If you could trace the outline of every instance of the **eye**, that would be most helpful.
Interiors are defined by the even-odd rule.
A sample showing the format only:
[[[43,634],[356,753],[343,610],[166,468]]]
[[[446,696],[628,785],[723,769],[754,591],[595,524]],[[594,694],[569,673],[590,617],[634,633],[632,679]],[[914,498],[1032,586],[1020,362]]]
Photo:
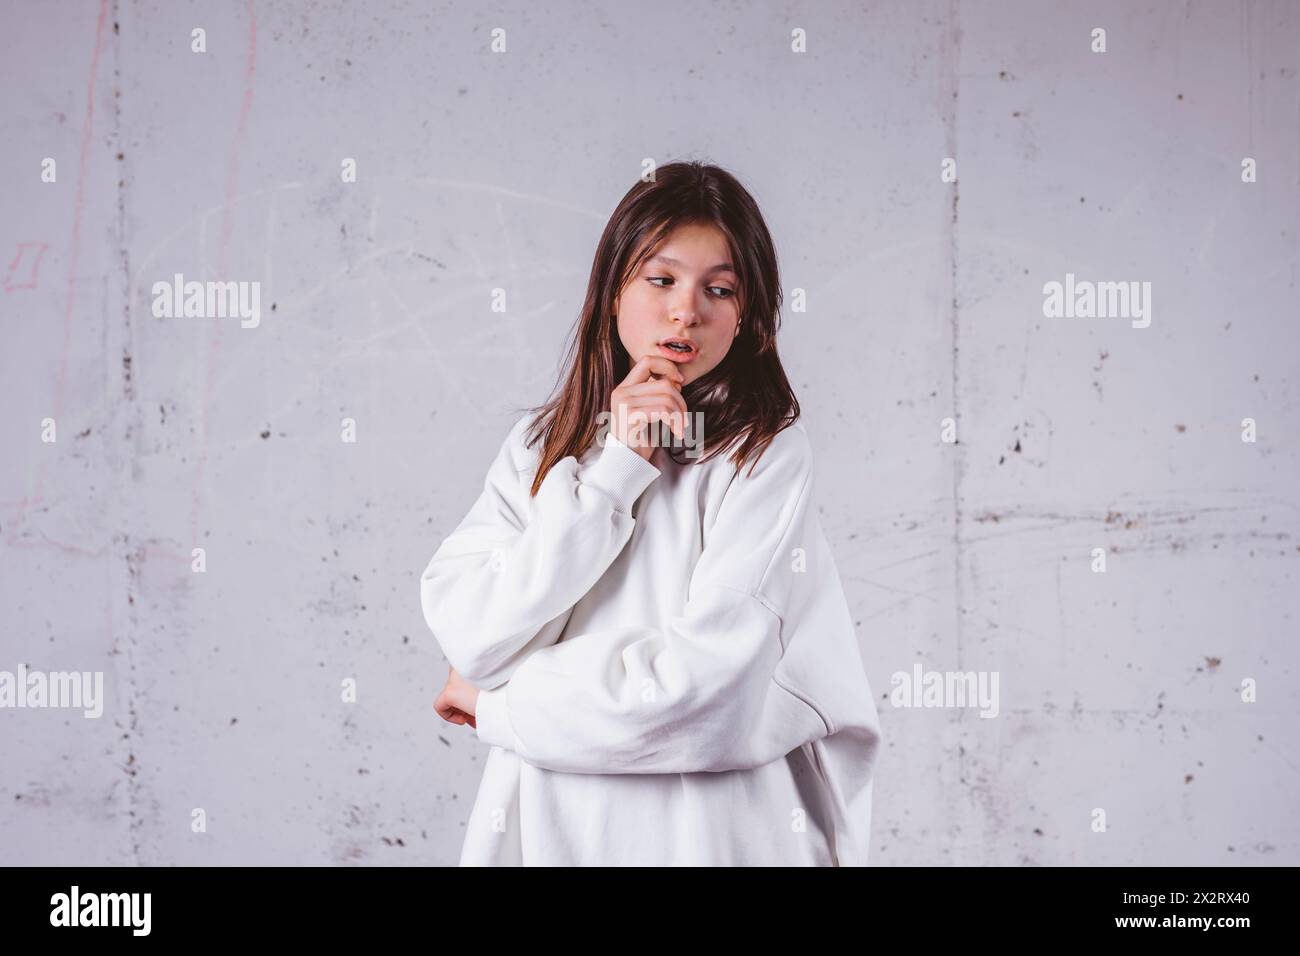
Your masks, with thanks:
[[[733,297],[736,291],[726,287],[708,287],[715,298],[726,299]],[[653,284],[661,281],[669,283],[675,281],[670,277],[652,276],[645,280]],[[655,285],[658,288],[666,288],[666,286]]]

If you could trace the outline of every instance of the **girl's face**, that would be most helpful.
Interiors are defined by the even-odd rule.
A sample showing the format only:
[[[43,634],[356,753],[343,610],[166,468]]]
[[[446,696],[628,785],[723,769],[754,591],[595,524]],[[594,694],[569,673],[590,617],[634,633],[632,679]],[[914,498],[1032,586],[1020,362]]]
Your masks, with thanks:
[[[646,355],[663,356],[677,363],[686,383],[699,378],[717,366],[727,354],[739,331],[740,310],[737,295],[738,284],[725,235],[714,225],[689,225],[677,227],[626,282],[614,304],[619,338],[634,363]],[[685,350],[669,348],[668,341],[678,342]]]

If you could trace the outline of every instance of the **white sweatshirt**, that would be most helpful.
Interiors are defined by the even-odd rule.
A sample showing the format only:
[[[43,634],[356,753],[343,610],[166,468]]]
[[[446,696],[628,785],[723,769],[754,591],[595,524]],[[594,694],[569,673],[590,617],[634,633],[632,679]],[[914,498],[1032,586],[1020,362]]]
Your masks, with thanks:
[[[555,464],[533,500],[528,497],[542,446],[524,447],[525,415],[510,430],[469,513],[437,550],[421,577],[422,613],[452,667],[477,688],[477,738],[491,745],[459,865],[866,865],[874,767],[881,739],[878,717],[840,580],[816,511],[810,440],[800,422],[779,432],[750,475],[748,461],[738,476],[727,454],[682,465],[656,447],[650,463],[613,438]]]

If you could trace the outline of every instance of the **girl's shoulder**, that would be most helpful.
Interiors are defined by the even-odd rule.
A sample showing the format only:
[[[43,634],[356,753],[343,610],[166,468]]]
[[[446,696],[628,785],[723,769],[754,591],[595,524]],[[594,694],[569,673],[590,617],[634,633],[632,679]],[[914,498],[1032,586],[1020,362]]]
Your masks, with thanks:
[[[813,471],[813,449],[811,439],[801,419],[779,430],[759,452],[753,452],[737,467],[732,457],[743,441],[743,436],[731,444],[725,452],[710,461],[715,467],[726,468],[730,474],[729,487],[746,486],[775,488],[782,486],[803,484]]]
[[[803,424],[803,419],[796,419],[775,434],[759,456],[755,471],[764,466],[764,462],[770,463],[781,462],[786,464],[797,463],[810,468],[813,461],[813,441]],[[749,464],[746,462],[745,473],[749,473]]]

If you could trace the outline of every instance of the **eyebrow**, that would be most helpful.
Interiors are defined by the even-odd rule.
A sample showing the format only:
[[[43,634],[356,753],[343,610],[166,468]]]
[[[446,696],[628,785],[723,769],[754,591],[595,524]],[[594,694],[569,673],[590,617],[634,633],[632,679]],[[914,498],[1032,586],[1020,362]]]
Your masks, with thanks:
[[[717,272],[729,272],[735,275],[737,274],[731,263],[725,262],[714,265],[703,273],[707,276]],[[678,260],[661,254],[658,254],[651,257],[649,261],[653,262],[657,261],[665,263],[665,264],[682,268],[684,264]]]

